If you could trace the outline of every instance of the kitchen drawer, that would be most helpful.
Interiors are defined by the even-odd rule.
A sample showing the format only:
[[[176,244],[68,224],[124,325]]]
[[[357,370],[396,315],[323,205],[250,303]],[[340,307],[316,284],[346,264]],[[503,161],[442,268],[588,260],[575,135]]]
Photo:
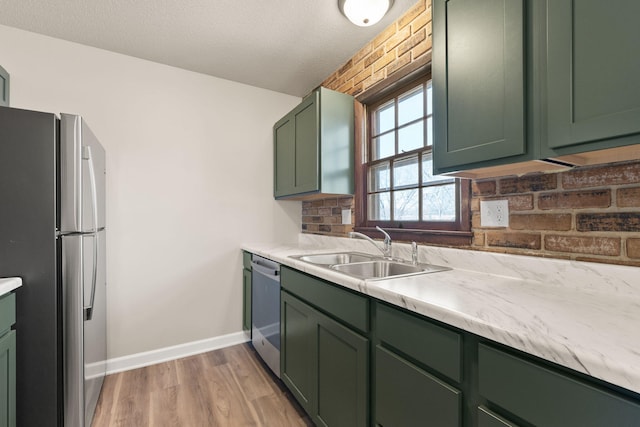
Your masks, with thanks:
[[[603,389],[598,388],[574,378],[570,374],[558,372],[488,346],[479,344],[479,391],[482,396],[523,420],[536,426],[583,427],[637,426],[640,419],[640,405]]]
[[[246,269],[251,270],[252,268],[251,264],[252,260],[252,254],[248,252],[244,251],[243,252],[243,267]]]
[[[15,322],[15,294],[11,292],[0,297],[0,336],[7,332]]]
[[[377,345],[375,364],[375,379],[376,395],[375,400],[376,416],[376,426],[410,426],[429,425],[443,427],[456,427],[461,425],[462,392],[450,386],[395,354]]]
[[[518,427],[516,424],[512,423],[493,413],[485,407],[479,406],[478,409],[478,427]]]
[[[355,328],[363,332],[369,332],[369,301],[367,297],[359,295],[335,285],[282,266],[281,271],[281,287],[316,307]]]
[[[462,338],[460,334],[436,325],[417,315],[410,314],[382,303],[376,303],[376,330],[377,336],[385,345],[393,348],[415,360],[457,382],[462,382]]]

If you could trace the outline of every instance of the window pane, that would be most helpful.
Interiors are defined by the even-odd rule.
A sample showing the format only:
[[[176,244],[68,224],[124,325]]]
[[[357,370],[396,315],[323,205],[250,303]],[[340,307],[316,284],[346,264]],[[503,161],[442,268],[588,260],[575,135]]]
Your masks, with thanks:
[[[432,92],[432,83],[430,80],[427,84],[427,115],[429,115],[433,114]]]
[[[374,135],[378,135],[387,131],[395,127],[395,106],[392,100],[391,102],[387,104],[380,107],[375,113],[375,117],[373,133]]]
[[[417,221],[419,218],[419,189],[412,189],[410,190],[395,191],[393,194],[394,200],[394,220],[399,221]]]
[[[384,192],[386,193],[370,194],[368,200],[368,220],[390,220],[390,192]]]
[[[433,168],[432,153],[428,152],[423,153],[422,162],[422,185],[428,185],[433,183],[450,182],[455,182],[455,178],[451,178],[443,175],[433,175]]]
[[[372,152],[371,154],[372,160],[375,160],[395,155],[395,134],[396,133],[392,132],[373,139]]]
[[[422,172],[422,182],[427,183],[433,181],[433,164],[432,157],[431,153],[423,153]]]
[[[407,94],[400,97],[398,101],[398,126],[423,117],[424,106],[422,85],[420,87]]]
[[[398,134],[399,143],[398,146],[399,153],[408,152],[420,148],[424,146],[424,140],[423,121],[419,122],[403,128],[399,129]]]
[[[384,163],[370,167],[369,172],[369,192],[375,192],[383,190],[388,190],[390,187],[390,169],[388,163]]]
[[[447,185],[435,186],[423,188],[423,207],[422,220],[427,221],[455,221],[456,217],[455,200],[455,184],[449,184]]]
[[[431,146],[433,143],[433,121],[431,117],[430,117],[426,120],[427,132],[427,137],[426,146]]]
[[[409,186],[417,186],[419,183],[419,172],[417,156],[405,159],[394,161],[394,188],[399,188]]]

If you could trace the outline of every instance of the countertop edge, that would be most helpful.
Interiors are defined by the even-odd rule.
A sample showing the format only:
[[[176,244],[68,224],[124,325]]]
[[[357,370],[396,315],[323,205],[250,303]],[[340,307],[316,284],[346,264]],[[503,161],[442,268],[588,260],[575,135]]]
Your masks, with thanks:
[[[12,277],[8,278],[0,278],[0,297],[22,286],[22,279],[18,277]]]

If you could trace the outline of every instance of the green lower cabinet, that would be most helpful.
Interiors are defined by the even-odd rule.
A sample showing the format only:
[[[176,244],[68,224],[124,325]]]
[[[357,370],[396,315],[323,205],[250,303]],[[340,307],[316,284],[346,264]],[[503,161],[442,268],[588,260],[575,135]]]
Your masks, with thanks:
[[[242,320],[243,330],[249,332],[251,335],[252,325],[252,254],[246,251],[243,251],[243,322]]]
[[[252,319],[251,315],[252,311],[252,271],[248,269],[244,268],[243,271],[243,330],[251,332],[252,326]]]
[[[317,364],[317,343],[315,339],[316,325],[314,310],[306,304],[285,292],[281,292],[281,379],[307,413],[311,415],[316,413],[317,389],[317,372],[314,368]]]
[[[318,313],[317,322],[317,336],[318,356],[317,361],[318,383],[318,402],[315,422],[321,426],[341,426],[348,427],[367,426],[368,419],[369,359],[369,340],[354,332],[328,317]]]
[[[482,407],[478,407],[478,427],[519,427],[515,424],[510,422],[488,410],[489,409]]]
[[[15,322],[15,294],[10,293],[0,297],[0,427],[16,427],[16,331],[10,329]]]
[[[369,340],[315,309],[286,292],[282,292],[281,319],[281,378],[317,426],[336,427],[364,427],[368,425],[369,401]]]
[[[462,360],[462,337],[460,333],[437,325],[423,317],[382,302],[375,302],[374,306],[374,334],[376,341],[374,361],[374,407],[375,425],[383,427],[429,425],[447,427],[460,427],[463,421],[463,393],[460,388],[452,385],[461,383],[463,377]]]
[[[416,426],[463,427],[640,427],[640,396],[544,361],[399,307],[351,291],[301,272],[283,266],[281,270],[281,379],[318,427],[412,427]]]
[[[8,107],[10,104],[10,76],[8,72],[0,65],[0,106],[4,106]]]
[[[457,427],[461,425],[462,392],[439,380],[396,354],[377,345],[375,359],[375,377],[376,391],[375,395],[376,425],[383,427],[432,425],[442,427]]]
[[[11,331],[0,338],[0,427],[16,427],[16,415],[15,411],[16,399],[16,331]]]
[[[478,354],[479,393],[495,406],[534,426],[545,427],[631,427],[640,425],[640,403],[623,397],[577,379],[568,374],[550,369],[544,366],[485,345],[480,344]]]

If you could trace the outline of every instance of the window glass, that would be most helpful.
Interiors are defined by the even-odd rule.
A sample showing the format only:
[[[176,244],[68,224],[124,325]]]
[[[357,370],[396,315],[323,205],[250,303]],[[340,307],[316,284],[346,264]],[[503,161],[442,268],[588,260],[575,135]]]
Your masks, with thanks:
[[[395,104],[392,102],[382,106],[377,110],[374,131],[374,135],[378,135],[394,128],[395,126]]]
[[[414,120],[422,118],[424,114],[424,106],[423,87],[421,86],[398,98],[398,126],[400,126]]]
[[[395,155],[395,133],[391,132],[375,138],[372,142],[372,148],[371,152],[372,156],[372,160],[376,160],[384,158]]]
[[[369,155],[363,165],[366,181],[358,185],[365,198],[366,223],[358,226],[372,227],[378,225],[394,228],[454,230],[461,230],[461,188],[459,179],[433,175],[432,147],[433,143],[433,108],[431,79],[424,79],[397,91],[375,104],[368,106],[368,146],[365,151]]]
[[[393,191],[394,205],[394,219],[398,221],[417,221],[419,218],[419,194],[418,189],[412,189],[408,190]]]
[[[422,221],[452,221],[456,219],[456,212],[455,208],[456,204],[455,189],[455,183],[452,184],[433,186],[423,188],[423,206]]]
[[[394,189],[398,189],[409,186],[417,186],[419,183],[419,175],[418,156],[395,161],[393,170],[394,172]]]
[[[368,205],[369,220],[377,220],[386,221],[390,220],[390,193],[388,192],[381,193],[369,194]]]
[[[384,163],[373,166],[369,169],[369,192],[378,192],[382,190],[388,190],[390,187],[390,172],[388,163]]]
[[[406,153],[422,147],[424,146],[424,128],[423,121],[418,122],[402,128],[398,130],[398,140],[399,138],[398,147],[399,153]]]

